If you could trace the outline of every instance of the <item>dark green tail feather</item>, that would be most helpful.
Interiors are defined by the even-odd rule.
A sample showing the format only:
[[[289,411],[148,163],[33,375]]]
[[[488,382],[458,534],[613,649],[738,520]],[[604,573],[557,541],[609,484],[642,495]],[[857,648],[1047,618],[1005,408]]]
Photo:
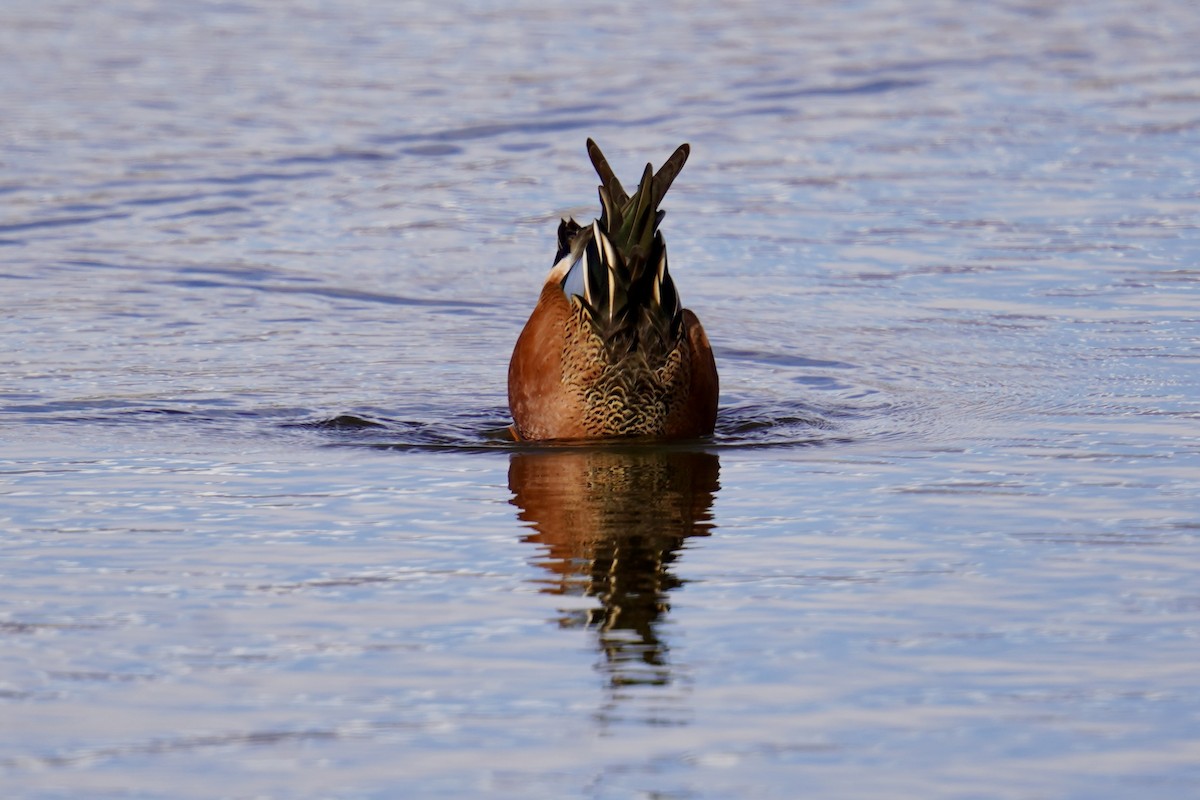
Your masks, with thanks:
[[[666,213],[657,208],[690,154],[690,145],[682,144],[656,173],[648,163],[636,192],[631,196],[626,192],[597,145],[589,137],[586,147],[601,182],[599,193],[602,209],[598,228],[611,244],[615,258],[609,259],[589,227],[580,226],[572,220],[561,223],[559,231],[559,259],[569,252],[574,239],[582,235],[587,235],[586,258],[588,289],[591,301],[583,303],[596,330],[606,344],[610,358],[614,363],[639,350],[652,363],[666,358],[679,340],[683,311],[665,262],[665,243],[657,228]]]

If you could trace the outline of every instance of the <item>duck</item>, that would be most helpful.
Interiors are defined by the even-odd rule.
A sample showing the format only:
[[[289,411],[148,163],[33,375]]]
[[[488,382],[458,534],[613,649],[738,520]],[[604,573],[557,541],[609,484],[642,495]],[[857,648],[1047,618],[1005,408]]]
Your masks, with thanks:
[[[658,206],[691,153],[688,143],[680,145],[657,172],[647,163],[636,192],[627,193],[596,143],[589,138],[585,146],[599,179],[600,217],[583,226],[570,217],[560,220],[557,236],[557,253],[532,312],[515,343],[508,369],[508,398],[513,424],[508,431],[516,441],[591,440],[643,437],[672,440],[702,438],[713,434],[717,415],[719,383],[712,347],[696,314],[683,306],[668,266],[666,243],[659,228],[665,214]]]

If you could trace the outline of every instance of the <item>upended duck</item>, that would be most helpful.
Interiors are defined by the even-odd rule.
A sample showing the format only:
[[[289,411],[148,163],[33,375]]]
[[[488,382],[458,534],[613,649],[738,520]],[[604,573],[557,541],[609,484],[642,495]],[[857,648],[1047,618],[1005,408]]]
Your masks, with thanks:
[[[595,142],[588,138],[587,150],[600,180],[601,216],[587,226],[565,218],[558,227],[558,252],[533,311],[517,341],[509,364],[508,391],[513,435],[517,440],[598,439],[622,437],[695,438],[712,434],[717,414],[718,376],[711,346],[696,314],[683,307],[668,268],[666,244],[658,228],[665,214],[658,206],[690,154],[689,144],[682,144],[656,173],[648,163],[635,194],[627,194]]]

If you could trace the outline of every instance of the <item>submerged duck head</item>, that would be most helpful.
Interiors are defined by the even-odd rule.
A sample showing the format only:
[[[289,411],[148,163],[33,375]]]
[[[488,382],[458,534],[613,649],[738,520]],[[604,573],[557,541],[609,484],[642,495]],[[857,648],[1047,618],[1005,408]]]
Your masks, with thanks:
[[[588,138],[587,150],[600,179],[601,216],[586,226],[568,218],[559,224],[557,254],[535,307],[516,343],[509,366],[508,387],[514,437],[524,440],[563,439],[596,439],[629,436],[692,438],[711,434],[715,424],[719,383],[711,347],[696,315],[683,307],[668,268],[666,245],[659,227],[665,213],[657,207],[689,155],[690,147],[683,143],[656,173],[648,163],[635,194],[627,194],[595,142]]]

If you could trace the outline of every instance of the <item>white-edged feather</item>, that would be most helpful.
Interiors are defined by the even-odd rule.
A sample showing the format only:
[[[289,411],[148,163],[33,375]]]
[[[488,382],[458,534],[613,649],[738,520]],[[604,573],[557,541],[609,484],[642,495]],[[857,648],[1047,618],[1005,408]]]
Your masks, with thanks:
[[[615,313],[617,254],[609,238],[600,228],[598,219],[592,223],[593,238],[598,244],[598,251],[607,270],[608,282],[608,318],[612,319]]]
[[[592,305],[592,296],[591,277],[587,250],[585,249],[580,259],[580,266],[584,288],[584,299],[590,305]]]
[[[614,315],[614,305],[616,288],[615,283],[615,271],[610,262],[608,270],[609,298],[609,305],[608,318],[612,319]]]
[[[661,288],[666,272],[666,251],[664,247],[658,266],[655,280],[653,284],[653,298],[656,304],[661,306]]]

